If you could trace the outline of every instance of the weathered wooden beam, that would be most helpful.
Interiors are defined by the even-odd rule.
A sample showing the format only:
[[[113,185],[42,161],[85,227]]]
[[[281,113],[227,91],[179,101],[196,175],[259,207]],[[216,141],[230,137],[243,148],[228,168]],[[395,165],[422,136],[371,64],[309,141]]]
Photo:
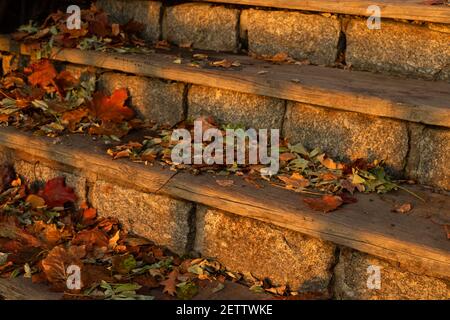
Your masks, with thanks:
[[[286,65],[276,65],[241,55],[219,54],[210,53],[209,56],[232,61],[239,60],[241,67],[232,69],[191,67],[188,63],[177,64],[173,63],[177,56],[169,53],[129,54],[118,54],[72,49],[54,49],[51,59],[130,73],[144,76],[160,78],[260,95],[273,97],[342,110],[439,126],[450,127],[450,83],[397,78],[384,75],[314,66]],[[11,41],[8,36],[0,36],[0,51],[19,52],[23,54],[30,54],[28,47]]]
[[[196,0],[203,2],[223,3],[239,5],[260,6],[287,9],[291,9],[321,12],[325,12],[364,16],[368,16],[372,13],[367,11],[368,7],[375,4],[381,8],[381,18],[389,18],[424,21],[449,24],[450,22],[450,7],[445,5],[432,5],[428,4],[423,0],[377,0],[373,1],[365,0],[335,0],[331,1],[325,0]]]
[[[87,172],[96,171],[100,179],[110,178],[115,182],[149,192],[156,192],[198,203],[293,230],[397,262],[409,270],[439,277],[450,279],[450,243],[446,238],[444,228],[435,222],[450,221],[450,197],[440,194],[433,193],[421,187],[410,188],[427,201],[425,203],[404,192],[396,192],[382,196],[375,194],[358,194],[358,203],[342,207],[338,211],[328,214],[322,214],[311,210],[303,202],[303,196],[290,191],[267,185],[259,190],[236,176],[234,186],[224,187],[217,184],[213,175],[193,176],[187,173],[181,172],[175,175],[171,172],[155,166],[151,167],[126,161],[113,161],[106,153],[106,147],[86,136],[66,136],[55,145],[53,139],[45,137],[36,137],[31,134],[19,131],[13,128],[0,128],[0,145],[22,153],[37,156]],[[408,216],[391,212],[393,203],[413,203],[414,210]]]

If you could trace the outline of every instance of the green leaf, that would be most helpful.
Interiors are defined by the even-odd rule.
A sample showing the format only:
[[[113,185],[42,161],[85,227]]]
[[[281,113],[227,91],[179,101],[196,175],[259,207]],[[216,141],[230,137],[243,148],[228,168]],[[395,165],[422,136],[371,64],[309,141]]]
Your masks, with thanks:
[[[196,284],[192,282],[182,282],[177,285],[177,297],[180,299],[185,300],[189,300],[193,298],[198,292],[198,288]]]

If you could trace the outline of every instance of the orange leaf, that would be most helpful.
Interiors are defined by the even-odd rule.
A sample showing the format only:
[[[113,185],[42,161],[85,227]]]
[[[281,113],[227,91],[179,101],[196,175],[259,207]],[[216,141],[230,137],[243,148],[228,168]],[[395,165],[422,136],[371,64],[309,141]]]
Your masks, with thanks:
[[[307,187],[309,185],[309,181],[302,176],[301,174],[297,173],[293,173],[291,176],[283,175],[276,176],[286,184],[286,188],[289,189],[295,189]]]
[[[94,247],[107,247],[109,243],[109,240],[105,233],[98,229],[93,229],[91,230],[84,230],[78,233],[74,239],[72,240],[72,244],[75,245],[85,245],[89,248]]]
[[[321,197],[323,198],[306,198],[303,200],[312,210],[319,211],[325,213],[336,210],[337,208],[343,204],[343,202],[342,198],[338,196],[329,195],[325,195]]]
[[[289,161],[297,158],[295,154],[287,152],[285,153],[280,154],[280,161]]]
[[[93,208],[87,208],[83,210],[82,219],[82,221],[81,221],[83,225],[88,225],[92,223],[95,219],[97,216],[97,210]]]
[[[163,293],[167,293],[172,296],[174,296],[176,293],[176,284],[178,276],[178,271],[179,270],[175,269],[168,275],[168,278],[159,284],[164,286]]]
[[[123,105],[128,98],[127,89],[118,89],[113,92],[113,94],[109,97],[100,92],[96,92],[93,96],[93,98],[90,104],[90,109],[93,114],[93,116],[105,122],[121,122],[124,120],[128,120],[134,117],[134,111],[128,107]]]
[[[65,186],[65,177],[58,177],[48,181],[45,186],[43,191],[41,191],[39,195],[43,197],[46,203],[50,207],[62,207],[65,203],[70,202],[76,202],[77,198],[72,188]]]
[[[62,124],[67,125],[69,130],[71,131],[75,131],[77,123],[78,124],[84,118],[88,116],[88,110],[85,108],[79,108],[77,109],[65,112],[62,116]]]
[[[57,73],[52,63],[48,60],[44,59],[31,65],[30,67],[33,72],[27,77],[31,85],[36,86],[45,87],[53,83],[54,79],[57,77]]]

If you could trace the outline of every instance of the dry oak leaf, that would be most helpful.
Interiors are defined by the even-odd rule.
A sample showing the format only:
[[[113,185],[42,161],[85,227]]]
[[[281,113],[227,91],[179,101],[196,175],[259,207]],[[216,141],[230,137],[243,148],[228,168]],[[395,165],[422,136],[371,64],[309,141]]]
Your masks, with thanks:
[[[161,283],[159,284],[164,286],[163,293],[166,293],[172,296],[174,296],[176,293],[176,287],[178,275],[179,274],[177,269],[174,269],[174,270],[170,272],[167,279],[163,281],[159,282]]]
[[[129,120],[134,117],[134,111],[128,107],[124,106],[125,102],[128,98],[127,89],[116,89],[110,97],[100,92],[94,93],[92,101],[90,103],[90,109],[93,114],[93,116],[105,122],[113,122],[118,123],[124,120]]]
[[[77,199],[73,189],[65,185],[65,177],[58,177],[48,181],[45,185],[44,189],[39,192],[39,196],[40,196],[44,199],[46,204],[50,207],[62,207],[65,203],[70,202],[75,202]]]
[[[54,80],[57,76],[57,72],[52,63],[48,59],[44,59],[35,63],[30,66],[32,73],[28,76],[28,80],[32,86],[39,86],[43,88],[51,84],[54,84]]]
[[[319,211],[325,213],[333,211],[343,204],[343,202],[342,198],[338,196],[329,195],[325,195],[321,197],[323,198],[306,198],[303,200],[312,210]]]
[[[71,265],[75,265],[82,268],[83,264],[81,260],[86,254],[85,247],[83,246],[72,246],[67,249],[62,245],[53,248],[49,253],[46,258],[41,261],[42,268],[46,276],[48,281],[57,289],[64,290],[66,289],[68,275],[67,272],[67,268]]]
[[[309,185],[309,181],[300,174],[296,172],[294,172],[291,176],[283,175],[276,176],[286,184],[286,188],[289,189],[299,189],[307,187]]]

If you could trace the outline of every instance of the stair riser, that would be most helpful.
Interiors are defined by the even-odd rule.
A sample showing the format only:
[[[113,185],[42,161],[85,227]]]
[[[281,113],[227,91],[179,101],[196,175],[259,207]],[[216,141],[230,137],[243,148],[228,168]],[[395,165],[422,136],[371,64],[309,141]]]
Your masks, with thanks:
[[[345,52],[347,64],[358,70],[380,72],[429,79],[450,80],[450,27],[446,25],[426,23],[417,24],[389,19],[382,19],[381,30],[369,29],[365,18],[331,15],[312,14],[298,11],[267,10],[195,3],[166,7],[155,1],[125,1],[103,0],[98,3],[119,22],[124,22],[130,19],[134,19],[147,25],[145,36],[147,40],[154,41],[164,39],[174,44],[183,46],[190,45],[194,48],[218,51],[231,51],[238,52],[244,47],[257,54],[274,55],[281,52],[286,52],[292,57],[299,60],[309,59],[313,64],[332,66],[341,51]],[[346,47],[339,44],[340,36],[346,38]]]
[[[326,295],[329,291],[335,299],[447,299],[450,295],[448,288],[448,281],[412,272],[406,270],[415,270],[414,264],[399,265],[344,247],[338,247],[331,242],[319,239],[270,224],[164,195],[145,192],[126,185],[113,182],[107,177],[90,173],[83,168],[74,168],[42,158],[38,158],[19,151],[0,147],[0,163],[12,160],[18,173],[32,180],[37,179],[47,180],[53,177],[64,175],[68,184],[75,187],[80,200],[88,200],[90,204],[97,208],[100,215],[118,218],[128,229],[176,252],[182,254],[193,250],[207,257],[215,257],[230,270],[244,273],[249,272],[259,278],[268,278],[276,285],[289,285],[291,289],[318,293]],[[381,290],[367,289],[367,269],[370,265],[381,267]]]
[[[156,79],[108,72],[101,76],[99,86],[109,93],[114,89],[126,87],[131,94],[131,105],[146,119],[168,124],[173,124],[184,118],[193,119],[202,115],[212,116],[222,123],[234,124],[239,123],[251,128],[280,129],[283,136],[293,143],[301,143],[310,149],[320,147],[331,156],[343,160],[362,158],[384,160],[392,173],[398,177],[407,177],[415,179],[422,183],[450,190],[450,130],[446,128],[420,125],[398,120],[330,109],[291,101],[195,85],[185,85],[178,83],[169,83]]]

